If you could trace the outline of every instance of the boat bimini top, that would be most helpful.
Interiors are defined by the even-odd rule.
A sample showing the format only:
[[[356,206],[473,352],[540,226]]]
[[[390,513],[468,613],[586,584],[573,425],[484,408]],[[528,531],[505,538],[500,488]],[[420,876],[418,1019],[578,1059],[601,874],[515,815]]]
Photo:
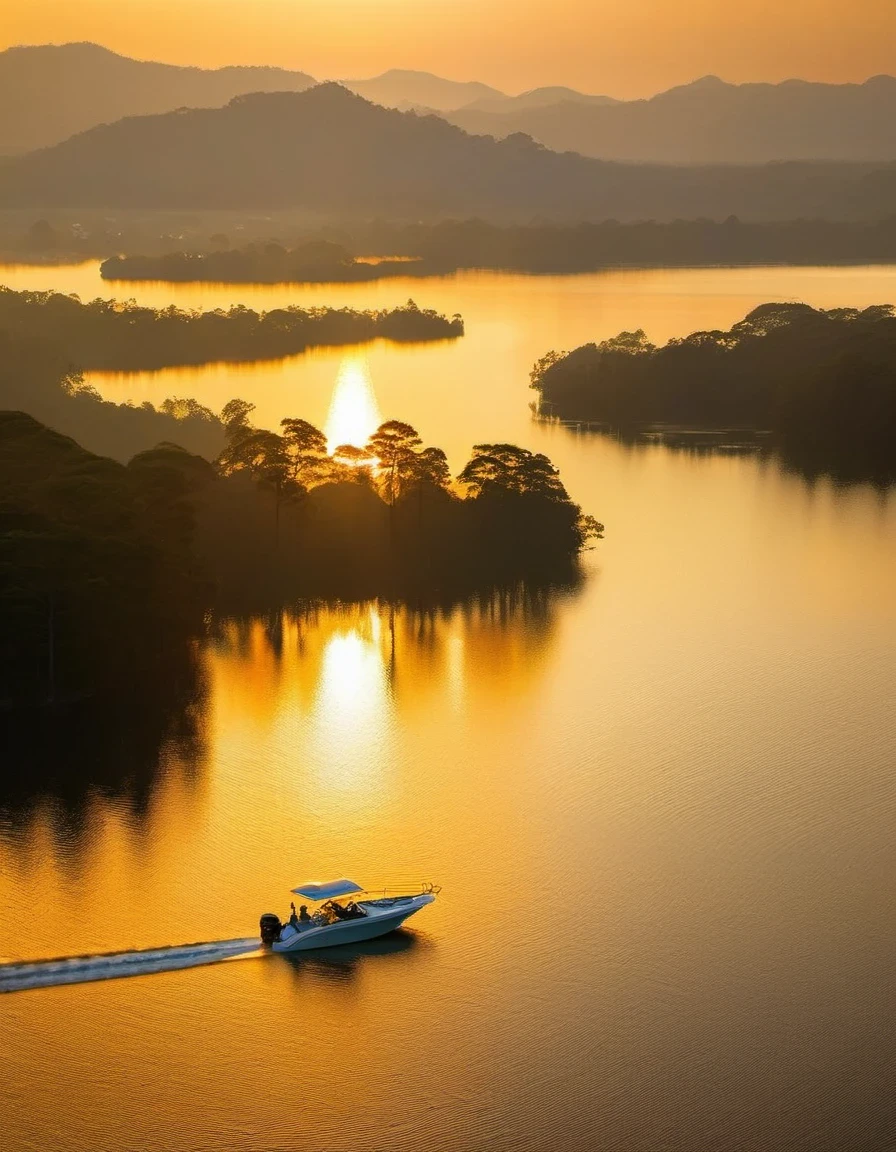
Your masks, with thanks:
[[[350,880],[344,878],[326,882],[307,882],[291,890],[295,894],[303,896],[314,901],[323,901],[364,891],[361,886]]]

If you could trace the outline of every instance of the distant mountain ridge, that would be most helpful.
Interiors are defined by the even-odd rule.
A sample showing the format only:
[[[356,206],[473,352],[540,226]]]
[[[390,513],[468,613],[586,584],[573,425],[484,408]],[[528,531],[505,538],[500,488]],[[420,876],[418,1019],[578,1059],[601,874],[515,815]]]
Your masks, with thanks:
[[[392,69],[376,77],[364,80],[339,80],[338,83],[368,100],[386,107],[403,109],[418,107],[440,112],[446,112],[482,100],[498,99],[503,100],[510,99],[503,93],[483,83],[453,81],[425,72],[412,70]]]
[[[476,81],[455,81],[416,70],[392,69],[374,78],[340,81],[346,88],[385,107],[437,114],[470,133],[500,139],[522,132],[555,151],[575,151],[585,156],[627,162],[691,164],[724,163],[750,164],[792,160],[876,162],[896,160],[896,78],[878,75],[860,84],[837,85],[790,80],[777,84],[730,84],[711,75],[645,99],[624,101],[560,86],[539,87],[513,96]],[[254,92],[303,91],[317,82],[305,72],[263,67],[234,67],[206,70],[129,59],[92,43],[15,47],[0,53],[0,154],[23,152],[57,143],[81,131],[128,116],[157,114],[185,107],[221,107],[234,97]]]
[[[14,153],[52,145],[98,124],[116,121],[126,116],[145,115],[169,111],[182,106],[219,107],[238,95],[255,91],[302,91],[317,82],[308,74],[269,67],[229,67],[211,70],[134,60],[89,42],[59,45],[19,46],[0,52],[0,153]]]
[[[429,219],[476,216],[500,221],[561,220],[727,218],[730,214],[753,220],[812,218],[876,218],[889,205],[896,169],[868,165],[789,164],[750,168],[624,165],[553,152],[517,133],[501,141],[469,135],[441,118],[384,109],[332,82],[297,93],[256,93],[235,98],[224,108],[183,110],[159,115],[128,118],[84,132],[56,146],[0,162],[0,206],[21,208],[70,207],[166,209],[171,208],[299,208],[331,218]]]
[[[447,114],[447,119],[470,132],[499,138],[522,131],[556,151],[572,150],[588,156],[627,162],[659,162],[683,164],[728,163],[750,164],[792,160],[885,161],[896,159],[896,77],[876,76],[860,84],[835,85],[792,80],[776,84],[731,84],[709,76],[643,100],[598,103],[572,99],[533,106],[492,103],[480,102]]]
[[[456,109],[456,113],[482,112],[503,114],[550,106],[567,102],[579,104],[599,106],[617,104],[621,102],[609,96],[586,94],[564,86],[549,86],[536,88],[514,96],[500,94],[493,96],[484,96],[461,108]]]

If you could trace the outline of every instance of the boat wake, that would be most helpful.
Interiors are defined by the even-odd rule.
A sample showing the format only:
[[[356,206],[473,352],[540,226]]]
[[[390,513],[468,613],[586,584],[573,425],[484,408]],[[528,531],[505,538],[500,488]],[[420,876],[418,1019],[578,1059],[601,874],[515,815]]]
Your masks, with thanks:
[[[158,948],[59,958],[29,962],[0,963],[0,992],[11,992],[46,987],[171,971],[266,953],[260,948],[257,936],[240,939],[204,942]]]

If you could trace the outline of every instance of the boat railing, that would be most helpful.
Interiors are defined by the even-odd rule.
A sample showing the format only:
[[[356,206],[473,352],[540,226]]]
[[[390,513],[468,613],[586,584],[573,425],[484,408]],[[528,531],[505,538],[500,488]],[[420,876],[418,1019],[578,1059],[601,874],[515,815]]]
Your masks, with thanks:
[[[358,899],[365,897],[380,899],[390,899],[430,894],[437,895],[441,892],[443,886],[424,880],[417,891],[410,891],[408,887],[396,888],[385,887],[381,889],[366,890],[358,895]]]

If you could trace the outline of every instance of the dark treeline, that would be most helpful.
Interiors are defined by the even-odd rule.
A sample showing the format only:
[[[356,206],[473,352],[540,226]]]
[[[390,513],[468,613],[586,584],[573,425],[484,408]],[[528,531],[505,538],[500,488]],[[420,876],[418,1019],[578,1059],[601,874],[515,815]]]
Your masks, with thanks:
[[[425,277],[472,268],[544,273],[586,272],[621,266],[675,266],[881,262],[896,259],[896,216],[874,223],[803,220],[774,223],[747,223],[732,217],[722,222],[703,220],[583,223],[572,226],[538,224],[504,227],[478,220],[401,224],[377,221],[338,228],[328,227],[288,248],[277,242],[257,242],[238,248],[213,251],[173,251],[163,255],[114,257],[103,262],[101,273],[106,279],[229,282],[359,282],[399,276]],[[372,256],[379,257],[374,264],[363,260]]]
[[[426,276],[457,269],[456,261],[435,268],[430,261],[382,259],[375,263],[358,261],[345,245],[323,239],[303,241],[291,249],[274,242],[250,244],[241,248],[206,252],[171,252],[158,256],[116,256],[103,261],[100,270],[103,279],[134,281],[268,283],[306,283],[365,282],[389,277],[411,275]]]
[[[233,400],[222,412],[228,442],[213,467],[198,468],[195,459],[168,452],[165,466],[187,471],[197,509],[199,554],[216,581],[224,603],[245,611],[294,599],[296,595],[353,599],[379,595],[406,599],[421,593],[451,595],[529,577],[549,578],[568,571],[582,547],[603,529],[572,502],[548,458],[509,444],[480,445],[454,480],[442,449],[424,446],[414,428],[397,420],[383,423],[364,448],[344,444],[330,454],[323,433],[302,419],[284,419],[280,433],[255,428],[250,421],[252,405]]]
[[[191,551],[191,515],[177,484],[162,470],[131,468],[92,454],[23,413],[0,415],[0,615],[2,619],[2,658],[0,662],[0,705],[22,700],[65,701],[117,686],[124,674],[130,683],[159,673],[171,652],[201,623],[207,595],[205,580]]]
[[[626,332],[599,344],[588,344],[568,353],[548,353],[533,367],[532,386],[539,392],[542,415],[602,424],[625,433],[665,424],[702,428],[768,430],[787,460],[811,471],[829,471],[846,478],[887,478],[896,475],[896,314],[889,304],[859,309],[816,310],[804,304],[769,304],[758,307],[728,331],[697,332],[657,348],[648,342],[643,331]]]
[[[480,445],[454,482],[441,449],[424,448],[414,428],[393,420],[381,426],[364,449],[345,445],[329,455],[323,433],[301,419],[284,420],[280,434],[252,426],[250,404],[233,400],[223,410],[227,443],[214,464],[169,443],[138,454],[125,466],[92,454],[21,412],[0,417],[0,608],[2,631],[0,705],[77,700],[142,675],[158,674],[173,651],[199,632],[206,611],[261,611],[307,598],[445,599],[522,580],[553,581],[571,579],[579,551],[603,530],[571,501],[547,457],[508,444]]]
[[[456,267],[476,267],[547,273],[587,271],[624,265],[641,266],[880,261],[896,258],[896,215],[875,224],[816,220],[798,220],[770,223],[749,223],[733,217],[721,222],[706,219],[623,223],[615,220],[566,226],[535,223],[518,227],[502,227],[479,220],[447,221],[434,225],[418,224],[396,225],[380,221],[352,227],[344,239],[338,231],[330,230],[329,235],[359,253],[382,253],[420,258],[424,266],[443,271]]]
[[[431,310],[418,308],[412,300],[402,307],[379,311],[292,307],[259,313],[240,305],[210,312],[184,311],[173,306],[158,310],[127,302],[95,300],[84,304],[78,298],[53,292],[14,291],[0,285],[0,330],[17,336],[56,343],[81,369],[146,370],[176,365],[278,358],[298,353],[310,347],[355,344],[378,338],[411,342],[455,338],[463,334],[463,322],[459,316],[450,319]]]
[[[0,209],[0,257],[11,262],[26,260],[52,264],[109,257],[124,253],[162,255],[175,251],[201,252],[226,250],[238,242],[242,246],[287,238],[295,244],[318,238],[319,218],[300,213],[209,212],[205,211],[55,210],[47,214],[36,215],[32,207],[10,210]]]
[[[169,398],[156,408],[147,401],[139,405],[119,404],[103,399],[95,389],[85,384],[83,377],[58,346],[43,340],[14,337],[0,329],[0,410],[22,410],[75,440],[90,452],[122,461],[163,441],[175,441],[191,451],[208,458],[215,458],[224,445],[224,427],[216,415],[192,399]]]
[[[186,763],[197,762],[204,683],[195,637],[201,629],[210,589],[190,549],[191,511],[167,486],[165,474],[130,469],[88,452],[23,413],[0,412],[0,735],[9,769],[0,788],[0,812],[13,832],[49,794],[54,796],[53,820],[68,841],[82,830],[85,808],[97,793],[113,796],[136,817],[145,810],[156,785],[162,741],[175,741]],[[129,422],[106,415],[97,422],[103,436],[130,439]],[[158,429],[180,423],[156,413]],[[131,413],[140,423],[148,421],[146,412]],[[8,358],[0,353],[0,373]],[[104,411],[117,406],[98,402]]]

